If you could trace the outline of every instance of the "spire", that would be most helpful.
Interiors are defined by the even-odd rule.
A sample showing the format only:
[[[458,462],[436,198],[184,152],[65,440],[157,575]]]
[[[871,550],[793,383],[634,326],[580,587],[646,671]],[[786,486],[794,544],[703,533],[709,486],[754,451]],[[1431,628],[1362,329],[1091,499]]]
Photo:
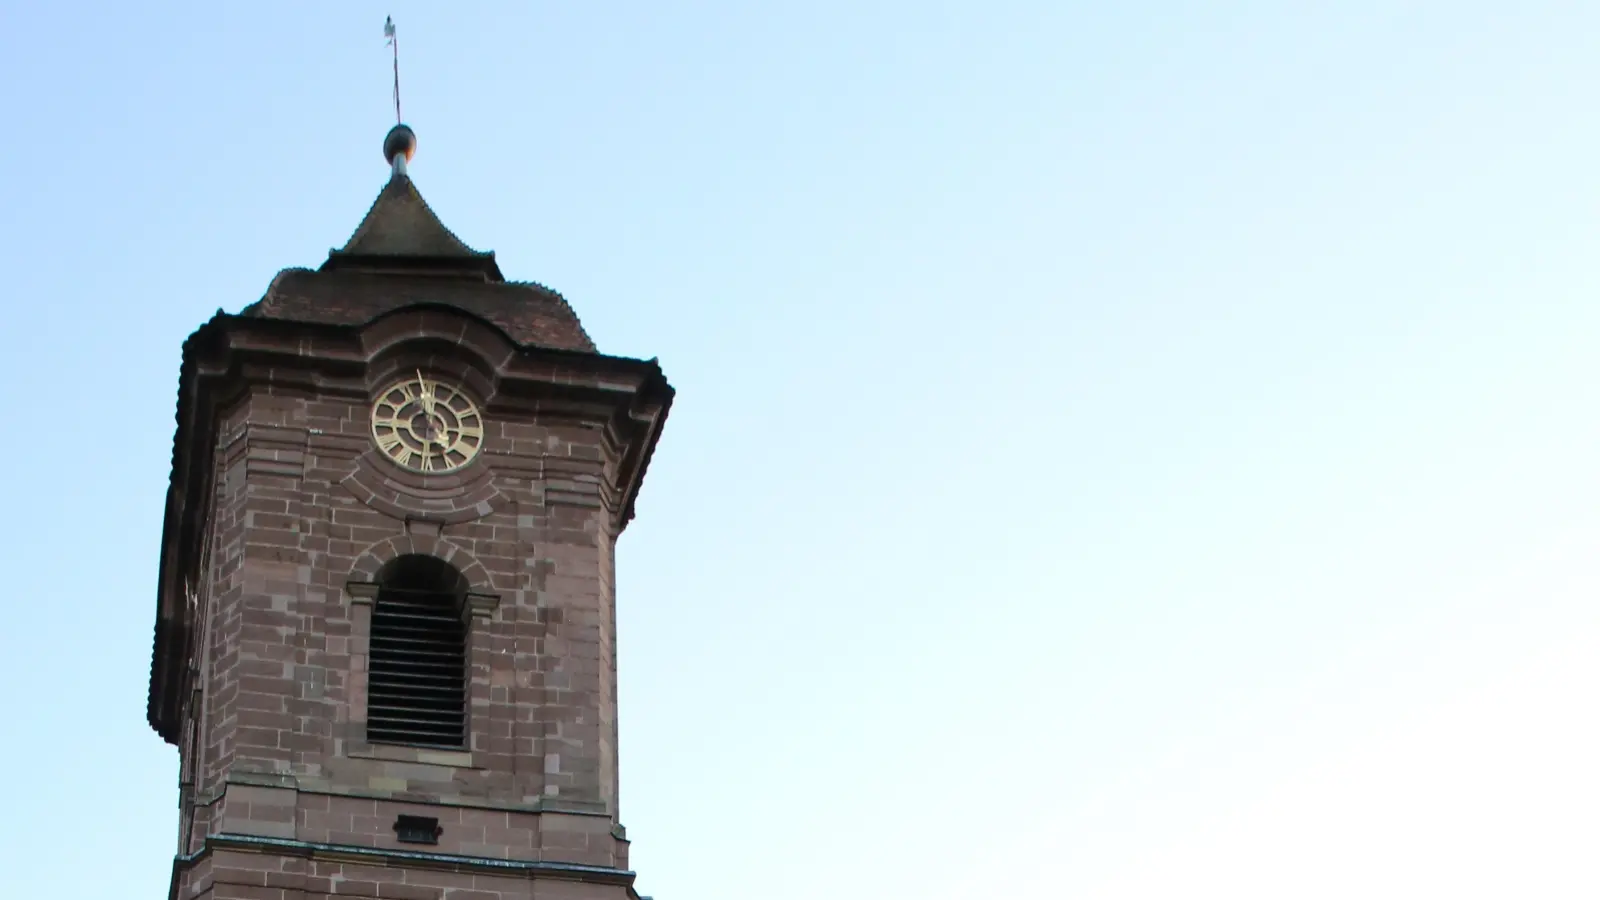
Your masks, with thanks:
[[[408,164],[415,155],[417,136],[401,117],[397,32],[391,16],[385,20],[384,35],[392,52],[393,76],[393,98],[397,123],[386,135],[383,144],[384,157],[391,167],[391,177],[344,248],[331,251],[323,269],[344,269],[386,272],[424,272],[437,275],[451,275],[500,282],[504,280],[495,262],[493,253],[474,251],[447,229],[424,201],[408,175]]]

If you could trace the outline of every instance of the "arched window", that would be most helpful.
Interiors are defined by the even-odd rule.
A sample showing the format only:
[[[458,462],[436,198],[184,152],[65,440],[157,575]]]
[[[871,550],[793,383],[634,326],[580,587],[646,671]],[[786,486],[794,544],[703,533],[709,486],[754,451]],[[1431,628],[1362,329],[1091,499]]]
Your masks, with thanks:
[[[378,578],[379,588],[372,616],[370,634],[367,717],[367,738],[372,742],[455,748],[464,746],[466,719],[466,626],[462,615],[467,586],[462,576],[448,564],[431,556],[405,555],[388,564]]]

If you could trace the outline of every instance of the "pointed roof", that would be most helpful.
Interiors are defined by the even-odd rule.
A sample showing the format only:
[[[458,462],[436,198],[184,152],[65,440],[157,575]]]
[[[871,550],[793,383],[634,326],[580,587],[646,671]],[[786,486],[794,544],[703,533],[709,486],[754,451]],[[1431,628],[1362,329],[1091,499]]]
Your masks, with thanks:
[[[398,124],[385,137],[384,154],[392,167],[391,175],[350,239],[317,269],[289,268],[276,275],[262,298],[241,310],[240,316],[308,323],[360,325],[407,306],[441,305],[463,311],[491,323],[519,345],[593,353],[598,351],[570,305],[558,292],[533,282],[506,282],[492,252],[474,251],[445,226],[420,195],[405,168],[415,148],[415,135],[409,127]]]
[[[596,349],[570,305],[558,292],[531,282],[506,282],[492,253],[473,250],[441,223],[407,174],[405,164],[414,145],[414,134],[404,126],[395,127],[384,142],[393,173],[346,244],[329,252],[328,258],[318,269],[286,268],[273,279],[264,296],[241,311],[243,317],[358,326],[402,307],[434,304],[453,307],[490,322],[520,345],[596,353]]]
[[[479,257],[487,255],[473,250],[445,227],[421,196],[410,178],[403,174],[395,174],[384,187],[367,214],[341,252],[346,253],[378,255],[414,255]]]
[[[369,211],[344,247],[330,252],[328,261],[323,268],[416,268],[439,272],[458,270],[463,274],[473,274],[495,282],[503,281],[492,251],[476,251],[469,247],[444,225],[421,196],[411,179],[402,171],[396,171],[377,197]]]

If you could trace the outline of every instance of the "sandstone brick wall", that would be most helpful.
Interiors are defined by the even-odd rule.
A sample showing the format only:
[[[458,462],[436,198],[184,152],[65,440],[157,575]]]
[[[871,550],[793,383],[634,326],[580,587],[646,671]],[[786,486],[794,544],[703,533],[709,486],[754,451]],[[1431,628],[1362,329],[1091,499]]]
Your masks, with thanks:
[[[498,383],[491,339],[464,341],[455,322],[453,350],[430,340],[442,318],[436,313],[381,343],[386,356],[348,379],[309,378],[293,364],[261,364],[246,370],[211,439],[215,459],[203,568],[196,591],[200,615],[191,663],[199,690],[184,711],[186,793],[184,854],[198,854],[208,836],[240,836],[393,852],[415,851],[499,860],[627,869],[627,843],[618,823],[614,551],[619,525],[617,473],[624,452],[603,409],[492,394]],[[438,555],[464,574],[473,593],[469,632],[469,742],[459,752],[367,743],[365,737],[366,642],[374,580],[381,565],[406,552]],[[555,880],[534,873],[488,875],[330,861],[313,857],[216,850],[180,876],[181,897],[442,897],[462,899],[626,896],[617,885]],[[457,475],[423,476],[401,471],[375,452],[370,437],[368,396],[395,375],[418,367],[466,383],[486,410],[482,458]],[[437,817],[443,830],[436,847],[401,844],[391,827],[401,813]]]

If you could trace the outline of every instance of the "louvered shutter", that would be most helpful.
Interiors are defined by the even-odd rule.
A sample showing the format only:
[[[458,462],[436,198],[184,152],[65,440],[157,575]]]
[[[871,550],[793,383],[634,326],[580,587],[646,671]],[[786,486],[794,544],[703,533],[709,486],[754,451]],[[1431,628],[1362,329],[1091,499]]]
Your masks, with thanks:
[[[367,728],[368,741],[460,749],[464,744],[466,720],[466,630],[454,592],[412,588],[397,585],[381,587],[374,607],[370,632]]]

